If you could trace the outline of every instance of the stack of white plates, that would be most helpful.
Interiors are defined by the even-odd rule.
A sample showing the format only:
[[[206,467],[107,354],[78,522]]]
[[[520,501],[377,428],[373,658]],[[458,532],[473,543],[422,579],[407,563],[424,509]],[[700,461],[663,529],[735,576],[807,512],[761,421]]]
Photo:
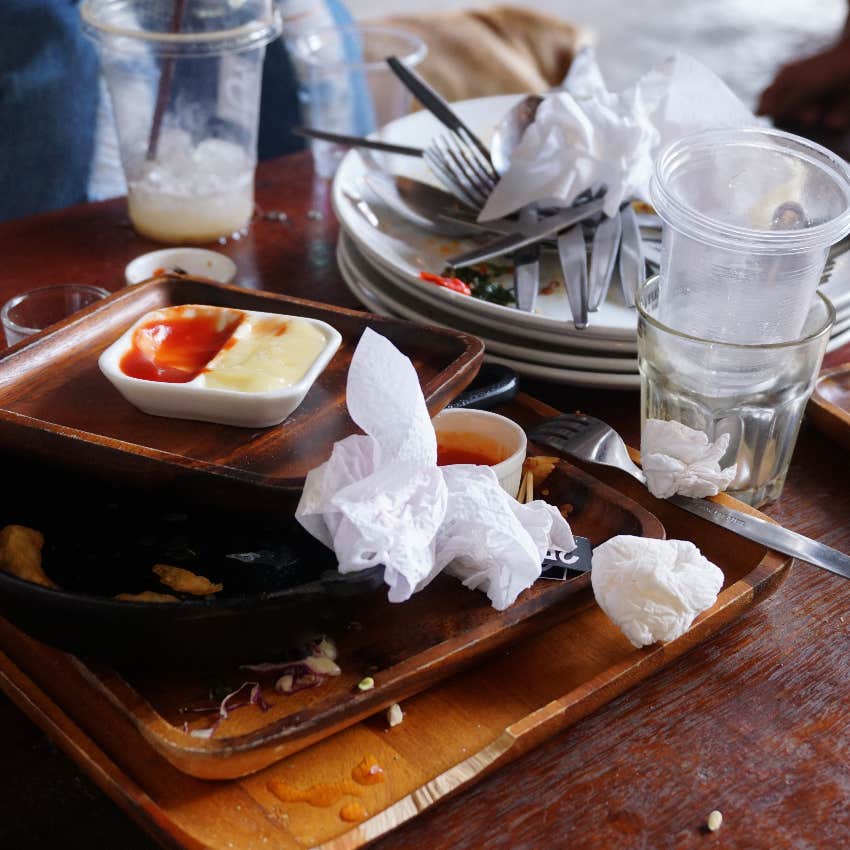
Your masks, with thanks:
[[[591,317],[589,327],[579,331],[574,326],[556,254],[544,251],[541,260],[541,291],[534,314],[478,299],[423,281],[419,272],[442,273],[447,257],[473,246],[472,241],[435,235],[403,219],[374,196],[364,181],[368,166],[356,151],[345,156],[333,181],[333,205],[341,225],[337,256],[341,273],[352,292],[370,311],[473,333],[485,342],[487,359],[509,365],[522,375],[577,385],[627,389],[639,386],[636,353],[636,311],[624,304],[616,275],[605,302]],[[834,301],[838,315],[829,350],[850,341],[850,252],[839,258],[824,292]],[[487,139],[493,126],[518,98],[511,96],[478,99],[457,104],[455,108],[476,133]],[[429,113],[421,112],[400,119],[383,130],[382,137],[400,144],[417,147],[444,130]],[[391,172],[433,182],[423,162],[413,157],[383,157],[381,165]]]

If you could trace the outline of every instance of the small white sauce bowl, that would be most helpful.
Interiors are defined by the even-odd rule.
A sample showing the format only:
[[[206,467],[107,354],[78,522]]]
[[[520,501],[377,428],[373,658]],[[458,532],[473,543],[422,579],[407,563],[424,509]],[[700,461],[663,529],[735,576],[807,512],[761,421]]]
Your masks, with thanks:
[[[154,251],[140,256],[131,261],[125,268],[125,280],[127,285],[134,285],[150,279],[158,269],[181,269],[189,275],[203,277],[225,284],[231,283],[235,278],[237,270],[235,263],[228,257],[218,252],[205,249],[186,247],[177,247]]]
[[[478,436],[487,444],[498,444],[506,458],[492,467],[501,485],[512,497],[516,497],[521,481],[523,464],[527,449],[527,439],[524,431],[518,424],[506,417],[492,412],[465,408],[446,408],[435,416],[432,420],[436,433],[468,434]]]
[[[121,360],[133,347],[133,335],[138,326],[151,320],[164,309],[145,314],[100,355],[99,364],[101,371],[126,400],[144,412],[152,415],[209,422],[251,428],[262,428],[278,425],[296,410],[315,381],[325,368],[341,344],[342,338],[337,330],[325,322],[311,318],[244,310],[237,311],[254,318],[271,317],[278,319],[297,318],[312,325],[324,335],[327,342],[300,380],[288,387],[262,392],[247,392],[203,385],[203,372],[188,383],[176,383],[148,380],[129,376],[121,368]]]

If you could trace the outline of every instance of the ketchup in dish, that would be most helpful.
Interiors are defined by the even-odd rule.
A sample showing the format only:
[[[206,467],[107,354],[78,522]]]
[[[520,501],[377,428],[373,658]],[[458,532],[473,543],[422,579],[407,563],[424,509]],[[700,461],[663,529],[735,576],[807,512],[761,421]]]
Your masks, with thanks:
[[[224,347],[242,320],[242,316],[233,311],[204,312],[192,309],[174,309],[138,326],[133,334],[132,347],[121,359],[120,368],[128,376],[146,380],[173,383],[186,383],[198,376]]]

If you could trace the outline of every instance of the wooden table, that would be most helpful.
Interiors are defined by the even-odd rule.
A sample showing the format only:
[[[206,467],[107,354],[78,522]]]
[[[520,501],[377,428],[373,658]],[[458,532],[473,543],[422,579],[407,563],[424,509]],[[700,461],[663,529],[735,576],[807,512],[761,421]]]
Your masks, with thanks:
[[[850,708],[850,581],[797,561],[788,580],[776,594],[705,646],[460,796],[433,809],[374,845],[382,850],[394,848],[649,848],[714,846],[728,848],[835,848],[850,846]],[[4,698],[0,698],[0,760],[6,777],[0,785],[0,846],[25,850],[54,846],[148,848],[154,845]],[[260,166],[256,196],[264,212],[286,212],[285,222],[260,217],[248,236],[220,247],[237,262],[241,284],[357,307],[341,279],[333,256],[337,227],[329,206],[327,184],[313,180],[308,156],[300,154]],[[0,280],[0,301],[29,288],[61,281],[96,283],[115,290],[123,285],[124,264],[154,246],[131,231],[121,199],[0,225],[5,263]],[[782,500],[766,512],[785,525],[850,553],[850,461],[847,454],[812,428],[804,425]],[[556,406],[587,411],[610,421],[631,441],[639,439],[638,394],[524,382],[523,388]],[[713,836],[704,828],[707,815],[715,808],[724,814],[723,828]],[[829,356],[828,365],[850,360],[850,346]]]

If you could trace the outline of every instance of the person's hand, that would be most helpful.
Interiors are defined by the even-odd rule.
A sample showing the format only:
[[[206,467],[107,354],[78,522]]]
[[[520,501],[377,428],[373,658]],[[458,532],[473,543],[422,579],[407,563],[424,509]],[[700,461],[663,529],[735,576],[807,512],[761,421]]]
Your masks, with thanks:
[[[785,65],[779,71],[770,86],[762,93],[757,109],[757,114],[772,116],[776,121],[797,122],[810,125],[822,124],[832,129],[843,129],[850,126],[850,38],[845,36],[834,47],[808,58]]]

